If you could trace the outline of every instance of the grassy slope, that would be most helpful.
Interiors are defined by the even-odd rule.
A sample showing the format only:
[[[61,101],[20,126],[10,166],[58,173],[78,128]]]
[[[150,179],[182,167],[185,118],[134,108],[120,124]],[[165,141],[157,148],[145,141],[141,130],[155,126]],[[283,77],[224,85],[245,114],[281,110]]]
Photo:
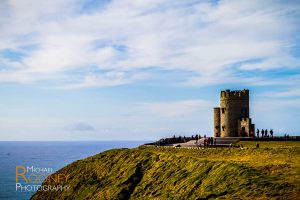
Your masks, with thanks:
[[[88,199],[167,199],[165,198],[175,199],[222,198],[232,199],[236,198],[249,199],[267,199],[279,197],[284,197],[284,199],[297,199],[300,194],[300,142],[260,142],[260,149],[255,149],[255,142],[241,142],[246,149],[179,149],[156,147],[142,147],[134,149],[116,149],[104,152],[96,155],[73,163],[60,170],[56,173],[61,173],[70,174],[70,180],[66,183],[71,186],[69,191],[60,192],[37,192],[32,199]]]

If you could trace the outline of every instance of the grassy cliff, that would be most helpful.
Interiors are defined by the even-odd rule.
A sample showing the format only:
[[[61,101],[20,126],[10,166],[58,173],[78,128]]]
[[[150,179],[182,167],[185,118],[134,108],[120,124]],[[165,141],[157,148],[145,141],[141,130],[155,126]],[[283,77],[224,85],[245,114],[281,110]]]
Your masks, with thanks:
[[[228,199],[268,199],[272,198],[295,199],[299,198],[300,192],[300,142],[260,142],[260,148],[256,150],[254,142],[243,142],[244,149],[230,149],[226,148],[208,149],[178,149],[158,147],[141,147],[134,149],[116,149],[107,151],[85,159],[77,161],[56,172],[70,175],[69,180],[63,185],[69,185],[70,189],[66,191],[39,191],[31,199],[207,199],[211,198]],[[44,182],[43,185],[51,185],[51,182]]]

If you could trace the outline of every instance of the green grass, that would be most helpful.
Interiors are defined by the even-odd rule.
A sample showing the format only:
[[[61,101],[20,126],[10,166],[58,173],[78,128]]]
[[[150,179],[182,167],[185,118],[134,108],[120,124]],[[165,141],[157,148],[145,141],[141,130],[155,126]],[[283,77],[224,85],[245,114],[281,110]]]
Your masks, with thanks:
[[[259,142],[260,148],[255,148],[256,143],[243,141],[241,143],[245,149],[214,148],[204,149],[191,149],[156,147],[141,147],[134,149],[116,149],[107,151],[70,164],[56,173],[70,174],[70,180],[65,184],[71,186],[69,191],[48,192],[42,191],[36,193],[32,199],[199,199],[203,198],[210,199],[297,199],[300,194],[300,142]],[[45,185],[52,184],[44,182]]]

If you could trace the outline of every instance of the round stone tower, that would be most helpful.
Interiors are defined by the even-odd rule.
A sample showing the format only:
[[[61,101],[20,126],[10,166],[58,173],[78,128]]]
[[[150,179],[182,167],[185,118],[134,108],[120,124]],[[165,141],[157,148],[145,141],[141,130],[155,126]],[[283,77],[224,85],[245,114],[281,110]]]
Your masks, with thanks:
[[[239,121],[243,118],[249,118],[249,90],[245,90],[233,91],[227,90],[225,91],[221,91],[220,98],[220,118],[219,116],[220,122],[220,136],[223,137],[238,137],[239,135],[238,125]],[[215,113],[215,108],[214,111]]]

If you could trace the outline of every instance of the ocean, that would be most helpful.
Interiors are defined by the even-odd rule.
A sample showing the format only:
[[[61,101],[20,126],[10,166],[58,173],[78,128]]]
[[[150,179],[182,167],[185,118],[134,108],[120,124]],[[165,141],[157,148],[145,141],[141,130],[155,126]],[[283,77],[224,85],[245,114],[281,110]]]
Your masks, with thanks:
[[[31,187],[27,187],[25,192],[25,187],[21,188],[19,184],[26,184],[25,179],[29,180],[28,173],[26,174],[24,179],[22,175],[22,169],[32,170],[33,168],[32,174],[38,175],[39,174],[45,174],[52,173],[69,164],[77,160],[91,156],[109,149],[118,148],[134,148],[149,141],[88,141],[64,142],[66,141],[52,142],[41,141],[27,142],[4,141],[0,143],[0,199],[11,200],[28,200],[34,193],[34,189]],[[39,180],[36,175],[35,178],[38,185],[40,180],[45,179],[41,175]],[[18,179],[19,185],[17,185],[16,175],[18,172]],[[31,182],[33,182],[34,178],[31,178]]]

